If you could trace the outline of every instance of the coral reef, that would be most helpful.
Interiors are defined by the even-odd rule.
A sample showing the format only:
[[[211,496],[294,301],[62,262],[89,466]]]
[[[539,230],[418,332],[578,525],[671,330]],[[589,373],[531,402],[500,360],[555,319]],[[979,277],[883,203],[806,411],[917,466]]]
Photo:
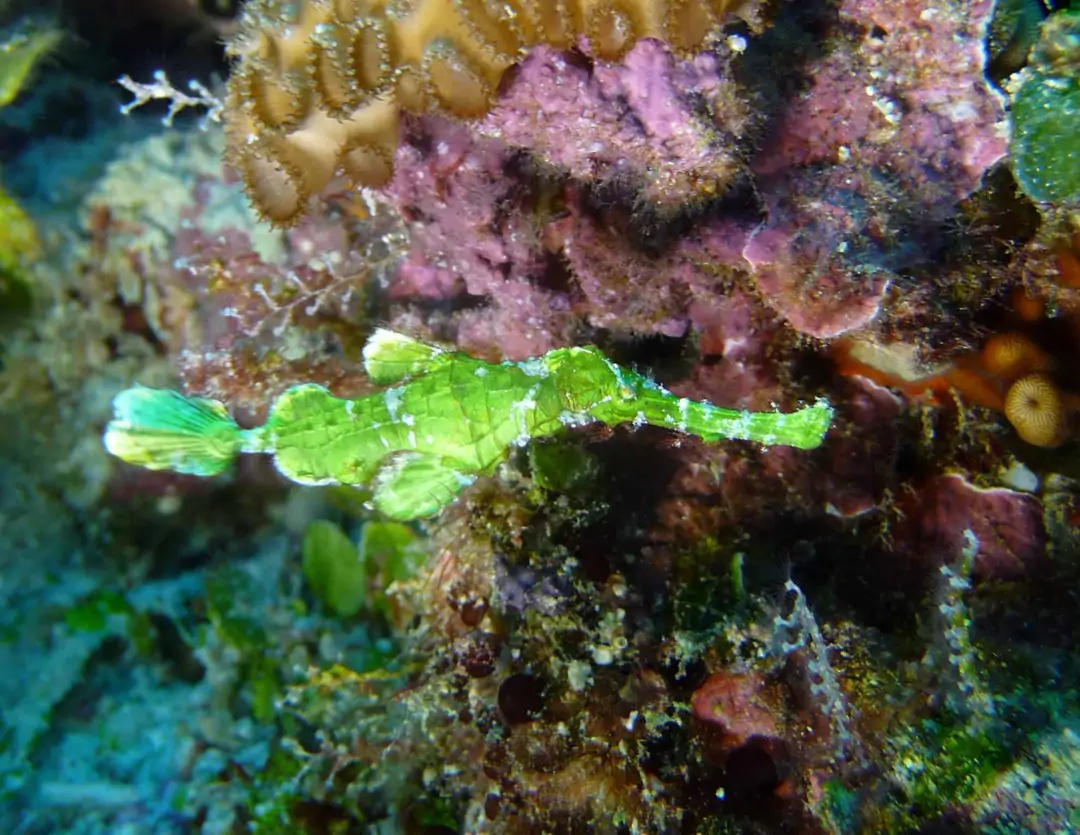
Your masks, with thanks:
[[[207,73],[118,62],[124,83],[81,100],[109,127],[57,140],[58,123],[32,127],[58,101],[31,87],[4,173],[42,234],[14,317],[0,330],[0,667],[0,830],[16,832],[343,832],[860,833],[1072,831],[1080,822],[1076,756],[1080,564],[1080,370],[1080,215],[1067,199],[1069,170],[1045,125],[1024,126],[1024,95],[1057,102],[1056,78],[1071,79],[1070,15],[1023,0],[818,0],[796,3],[681,2],[485,3],[249,0],[228,47],[234,63],[223,93]],[[1032,162],[1067,187],[1034,195]],[[182,6],[133,4],[127,23]],[[817,419],[789,435],[791,412]],[[104,446],[158,470],[113,461]]]

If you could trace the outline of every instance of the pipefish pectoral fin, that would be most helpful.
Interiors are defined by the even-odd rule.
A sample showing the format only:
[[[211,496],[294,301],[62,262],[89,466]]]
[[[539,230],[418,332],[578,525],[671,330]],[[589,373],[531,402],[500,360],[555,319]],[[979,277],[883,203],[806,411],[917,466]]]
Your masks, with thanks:
[[[433,516],[453,501],[461,490],[475,481],[475,476],[463,469],[459,463],[444,457],[408,451],[387,456],[374,478],[373,505],[391,519],[405,521]]]

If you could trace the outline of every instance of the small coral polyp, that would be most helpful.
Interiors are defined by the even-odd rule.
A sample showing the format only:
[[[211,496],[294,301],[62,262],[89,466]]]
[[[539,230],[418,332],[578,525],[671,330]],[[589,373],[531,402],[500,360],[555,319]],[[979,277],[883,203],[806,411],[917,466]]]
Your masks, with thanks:
[[[586,36],[595,57],[607,61],[619,61],[638,40],[648,37],[663,40],[679,53],[695,53],[728,15],[754,5],[754,0],[514,0],[496,3],[489,0],[309,0],[299,3],[276,0],[252,0],[246,7],[241,32],[229,48],[236,59],[227,95],[227,134],[230,159],[241,172],[251,201],[269,220],[285,226],[303,214],[308,198],[319,193],[336,174],[343,173],[359,186],[381,187],[392,177],[401,111],[440,113],[465,120],[481,117],[491,109],[504,73],[538,43],[567,49]]]

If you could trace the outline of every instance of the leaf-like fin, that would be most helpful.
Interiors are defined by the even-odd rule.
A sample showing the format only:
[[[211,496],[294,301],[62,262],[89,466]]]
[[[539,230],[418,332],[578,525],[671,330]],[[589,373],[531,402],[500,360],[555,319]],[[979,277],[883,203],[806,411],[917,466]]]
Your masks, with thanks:
[[[405,521],[432,516],[454,500],[459,491],[475,481],[475,476],[466,472],[452,459],[412,452],[401,452],[388,457],[375,477],[373,501],[376,508],[390,518]]]
[[[363,350],[365,368],[371,380],[379,385],[388,385],[406,380],[423,374],[430,370],[438,358],[447,353],[444,349],[425,343],[403,334],[384,328],[380,328],[375,330],[369,338]]]
[[[114,416],[106,429],[103,440],[108,451],[126,462],[155,470],[169,470],[179,473],[203,476],[217,475],[225,471],[241,451],[243,434],[220,402],[199,397],[186,397],[174,391],[137,387],[120,392],[113,401]]]

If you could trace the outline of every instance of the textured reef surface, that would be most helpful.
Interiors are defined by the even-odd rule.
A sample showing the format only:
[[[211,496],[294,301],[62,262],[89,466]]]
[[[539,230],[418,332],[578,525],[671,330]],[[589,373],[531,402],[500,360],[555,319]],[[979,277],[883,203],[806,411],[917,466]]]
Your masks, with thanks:
[[[99,3],[9,1],[0,16],[0,832],[126,834],[556,833],[742,835],[1007,835],[1080,832],[1080,70],[1080,15],[1065,2],[1018,0],[106,0]]]

